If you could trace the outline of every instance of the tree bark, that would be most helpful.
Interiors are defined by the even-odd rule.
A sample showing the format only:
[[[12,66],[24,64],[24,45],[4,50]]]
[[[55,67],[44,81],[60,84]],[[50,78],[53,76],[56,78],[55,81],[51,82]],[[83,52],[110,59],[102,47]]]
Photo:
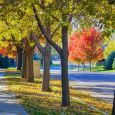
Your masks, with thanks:
[[[112,111],[112,115],[115,115],[115,93],[114,91],[114,95],[113,106]]]
[[[85,64],[83,62],[83,73],[85,69]]]
[[[92,70],[92,62],[90,60],[90,73]]]
[[[61,62],[62,72],[61,70],[62,74],[62,78],[61,76],[62,82],[62,106],[69,106],[70,104],[70,100],[69,87],[68,74],[68,70],[67,65],[68,67],[66,60],[67,62],[67,57],[63,56],[62,55]]]
[[[78,65],[78,72],[80,68],[79,62]]]
[[[70,104],[70,96],[69,87],[68,72],[68,27],[67,26],[63,26],[62,29],[62,40],[63,50],[62,48],[63,52],[62,50],[61,60],[62,74],[62,106],[69,106]],[[66,20],[66,19],[67,18],[62,16],[64,22]]]
[[[43,78],[42,91],[50,91],[50,60],[51,50],[51,46],[46,40],[46,45],[44,49],[45,49],[42,55],[43,55],[44,63],[44,67]],[[48,35],[49,37],[51,32],[50,29],[50,25],[48,24],[47,23],[45,28]],[[51,39],[51,38],[50,37],[50,39]]]
[[[30,82],[34,82],[34,78],[33,65],[33,49],[31,48],[32,49],[27,52],[27,59],[28,57],[27,61],[28,60],[27,64],[28,68],[28,81]]]
[[[47,52],[43,57],[44,60],[42,61],[44,61],[43,66],[44,66],[43,79],[42,87],[42,91],[49,91],[50,90],[49,86],[50,78],[50,53],[47,54]]]
[[[28,57],[27,59],[27,54],[24,50],[23,53],[23,58],[22,71],[22,78],[28,78],[28,68],[27,61]]]
[[[17,47],[17,70],[21,70],[22,66],[22,55],[23,49],[21,49],[18,45]]]
[[[45,47],[43,48],[37,39],[37,37],[32,31],[31,36],[32,34],[31,38],[32,37],[34,42],[36,46],[39,50],[43,57],[43,65],[44,67],[43,76],[42,91],[47,91],[48,93],[49,89],[50,75],[50,61],[51,49],[51,45],[47,42]]]
[[[33,3],[32,5],[33,7],[33,11],[37,22],[38,26],[40,29],[42,33],[46,39],[50,44],[51,45],[54,47],[59,54],[63,51],[62,50],[58,44],[51,39],[54,35],[55,29],[52,35],[48,36],[47,32],[45,30],[44,26],[43,26],[39,17],[37,14],[37,10],[35,6],[34,5]],[[57,31],[57,28],[56,29]]]

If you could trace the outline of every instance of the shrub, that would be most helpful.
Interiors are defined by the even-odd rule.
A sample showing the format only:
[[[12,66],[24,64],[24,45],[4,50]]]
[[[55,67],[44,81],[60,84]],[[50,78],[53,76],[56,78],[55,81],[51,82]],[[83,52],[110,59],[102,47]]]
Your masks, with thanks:
[[[107,70],[112,70],[114,68],[112,68],[115,56],[115,51],[113,52],[111,52],[106,61],[105,68]]]
[[[0,53],[0,68],[4,68],[13,67],[14,65],[14,59],[9,59],[7,56],[3,57]]]

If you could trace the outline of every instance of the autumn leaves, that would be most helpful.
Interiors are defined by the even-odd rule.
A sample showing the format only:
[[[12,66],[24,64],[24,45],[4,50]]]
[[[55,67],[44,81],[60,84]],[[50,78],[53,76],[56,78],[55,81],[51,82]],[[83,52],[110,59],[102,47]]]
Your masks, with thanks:
[[[85,64],[83,63],[87,63],[89,62],[91,66],[92,61],[93,62],[95,62],[100,60],[103,59],[103,53],[102,48],[103,42],[103,38],[100,32],[98,32],[95,28],[92,28],[88,29],[84,29],[80,32],[74,32],[70,38],[69,47],[69,60],[73,62],[80,63]]]

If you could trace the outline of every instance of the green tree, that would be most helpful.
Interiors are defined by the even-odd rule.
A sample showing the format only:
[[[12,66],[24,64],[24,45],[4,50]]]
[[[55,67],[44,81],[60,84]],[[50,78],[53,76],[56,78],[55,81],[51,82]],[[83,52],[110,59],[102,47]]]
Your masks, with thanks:
[[[107,58],[110,54],[110,53],[115,51],[115,46],[114,48],[115,44],[115,40],[110,40],[106,47],[105,46],[104,56],[106,60]]]
[[[109,27],[113,28],[114,26],[114,15],[113,4],[112,6],[108,6],[108,1],[103,0],[101,1],[96,0],[91,1],[85,0],[79,1],[81,0],[60,0],[62,1],[56,0],[57,1],[53,0],[34,0],[30,1],[26,0],[21,0],[17,1],[11,0],[9,1],[3,0],[5,4],[8,3],[7,5],[8,7],[6,8],[12,8],[14,9],[12,10],[7,10],[4,14],[5,16],[8,12],[12,11],[12,18],[8,18],[8,19],[12,20],[18,20],[18,21],[13,21],[13,23],[15,23],[18,25],[19,20],[21,20],[27,13],[27,17],[25,18],[28,18],[32,12],[31,11],[31,4],[34,3],[33,8],[37,22],[42,34],[43,34],[47,41],[56,49],[59,54],[61,58],[62,72],[62,104],[63,106],[67,106],[70,105],[69,89],[68,76],[68,35],[69,31],[68,30],[71,25],[71,20],[76,17],[77,19],[85,21],[83,20],[90,19],[87,21],[92,22],[93,19],[99,20],[99,24],[104,24],[104,25],[107,29],[105,30],[108,30]],[[49,28],[49,25],[51,26],[51,23],[54,23],[55,26],[59,24],[61,29],[60,34],[62,39],[56,39],[62,41],[62,45],[61,46],[58,44],[52,39],[51,40],[51,35],[48,35],[46,28],[47,26],[48,28],[48,30],[52,31],[52,27]],[[24,29],[25,28],[27,32],[28,30],[28,29],[24,27],[22,28]],[[32,25],[29,26],[31,26],[31,30],[33,30]],[[43,6],[44,2],[46,7]],[[33,18],[30,19],[32,19],[31,22],[33,22]],[[27,25],[30,23],[26,23]],[[39,12],[36,11],[38,10]],[[48,25],[47,22],[49,23]],[[35,24],[34,22],[33,25]],[[88,25],[87,23],[86,26]],[[37,14],[38,12],[38,16]]]
[[[50,35],[47,34],[46,30],[45,30],[43,25],[42,24],[40,19],[38,15],[37,16],[37,11],[35,6],[33,4],[33,10],[35,14],[35,17],[38,23],[38,25],[40,28],[42,33],[50,44],[56,49],[59,54],[61,59],[62,75],[62,106],[69,106],[70,104],[69,89],[68,74],[68,25],[65,23],[68,21],[67,17],[68,19],[68,17],[65,13],[61,14],[62,18],[62,22],[65,24],[61,24],[63,25],[62,28],[62,47],[64,48],[60,48],[59,45],[58,45],[52,40]],[[44,9],[42,6],[41,7]]]
[[[105,68],[105,69],[110,70],[112,70],[113,63],[115,58],[115,51],[113,52],[111,52],[106,61]]]
[[[4,18],[4,22],[6,22],[5,27],[3,32],[2,30],[1,37],[2,38],[6,38],[4,39],[9,40],[13,42],[16,47],[19,47],[24,50],[24,54],[25,53],[28,55],[24,58],[26,58],[24,63],[24,60],[23,62],[23,66],[25,66],[21,68],[23,68],[22,71],[22,77],[24,77],[28,79],[28,81],[32,82],[34,81],[33,68],[33,54],[34,46],[33,42],[31,42],[29,34],[28,36],[28,31],[23,31],[23,34],[19,26],[15,23],[17,23],[16,21],[18,20],[13,21],[15,20],[9,20],[10,17],[12,13],[11,11],[8,15],[9,18],[8,19],[7,18],[7,14],[6,17],[7,20],[5,20]],[[32,66],[29,66],[30,65]]]
[[[105,26],[109,26],[106,23],[109,21],[107,20],[106,22],[105,18],[110,16],[108,12],[107,11],[108,9],[104,10],[104,12],[102,12],[103,10],[102,5],[104,5],[104,7],[108,6],[108,2],[103,0],[104,1],[92,1],[88,2],[87,0],[80,1],[76,1],[72,0],[66,1],[64,0],[60,1],[56,0],[58,1],[51,0],[53,1],[47,1],[47,2],[43,0],[39,1],[38,3],[38,1],[34,3],[33,8],[34,14],[35,12],[35,17],[38,23],[39,28],[40,28],[42,33],[50,44],[56,49],[59,54],[61,58],[62,74],[62,105],[65,106],[69,105],[70,101],[69,100],[69,93],[68,76],[68,28],[70,25],[71,20],[72,18],[77,16],[78,19],[80,16],[83,21],[89,18],[91,22],[94,19],[99,19],[99,23],[104,23]],[[44,20],[49,19],[50,16],[53,20],[57,21],[57,23],[61,24],[61,29],[62,47],[59,46],[56,42],[52,40],[50,35],[48,35],[44,27],[43,18],[41,23],[41,13],[40,15],[38,11],[37,13],[37,9],[41,8],[43,12],[47,17],[43,17],[46,19]],[[42,5],[44,1],[47,5],[48,6],[44,8]],[[110,11],[111,7],[109,7],[109,9]],[[111,23],[112,23],[113,23],[113,21],[112,19]],[[102,17],[102,19],[100,18],[98,17]],[[113,27],[112,25],[110,26]],[[38,12],[38,16],[37,14]],[[113,16],[112,18],[113,19]]]
[[[20,49],[21,47],[24,51],[23,52],[23,62],[22,77],[24,77],[24,75],[27,79],[28,78],[27,71],[28,66],[27,61],[27,56],[28,58],[27,54],[30,54],[26,52],[32,52],[27,50],[28,48],[27,49],[28,44],[24,45],[25,44],[27,40],[23,40],[22,38],[26,38],[27,38],[28,34],[30,34],[31,30],[32,30],[34,37],[36,37],[35,34],[36,32],[39,36],[39,31],[36,27],[36,25],[35,20],[31,17],[35,17],[31,15],[33,14],[32,13],[30,8],[29,7],[29,3],[25,1],[13,1],[15,2],[9,1],[4,1],[6,8],[5,6],[5,10],[7,10],[7,15],[5,17],[5,21],[6,19],[9,24],[10,22],[10,25],[14,25],[11,27],[13,30],[14,26],[17,27],[20,32],[22,37],[18,43]],[[44,61],[44,71],[43,84],[42,89],[45,91],[49,91],[49,87],[50,71],[50,58],[51,48],[49,43],[47,41],[46,46],[42,46],[39,41],[40,40],[34,40],[34,42],[37,41],[38,45],[37,46],[39,50],[42,54]],[[16,38],[14,31],[13,33],[13,37],[15,42],[17,41],[17,36]],[[24,7],[25,3],[28,7],[26,8]],[[23,2],[23,4],[20,8],[20,3],[21,5]],[[11,6],[14,5],[14,7],[11,7],[9,6]],[[10,7],[10,12],[9,11],[9,7]],[[20,45],[19,43],[20,41],[21,43]],[[33,75],[32,73],[31,77]],[[17,5],[18,2],[18,7]],[[41,32],[40,35],[41,37]],[[32,35],[31,37],[33,37]],[[41,49],[42,47],[42,51]],[[32,70],[31,68],[30,70]],[[13,14],[15,15],[12,15]]]

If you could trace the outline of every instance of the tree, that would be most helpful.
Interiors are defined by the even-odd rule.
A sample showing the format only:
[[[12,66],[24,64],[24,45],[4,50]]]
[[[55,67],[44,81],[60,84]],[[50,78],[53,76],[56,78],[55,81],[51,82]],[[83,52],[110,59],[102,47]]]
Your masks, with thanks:
[[[69,49],[70,59],[74,59],[76,61],[80,60],[82,63],[87,62],[89,62],[90,64],[90,72],[91,70],[91,63],[93,62],[95,62],[102,59],[103,57],[102,47],[103,43],[103,39],[101,33],[100,33],[94,28],[90,28],[89,30],[83,29],[82,32],[74,33],[72,37],[70,39],[70,44]]]
[[[43,37],[42,36],[43,35],[38,36],[34,34],[36,33],[32,32],[31,31],[31,35],[34,42],[36,46],[39,50],[43,57],[43,65],[44,69],[43,76],[42,91],[50,91],[49,85],[50,77],[50,62],[51,48],[50,44],[47,42],[46,43],[45,47],[43,47],[40,43],[38,39],[40,39],[41,36],[42,38],[43,39],[45,38]]]
[[[67,106],[70,105],[69,89],[68,80],[68,68],[67,70],[68,62],[68,30],[71,24],[70,23],[72,18],[75,17],[79,18],[80,17],[87,17],[91,19],[94,18],[102,20],[101,24],[102,23],[104,22],[102,21],[109,22],[108,20],[106,21],[105,19],[109,17],[108,15],[110,12],[111,11],[110,8],[106,7],[105,5],[105,1],[97,1],[97,0],[89,2],[86,0],[81,1],[79,0],[70,0],[68,1],[64,0],[58,1],[60,0],[38,0],[34,0],[30,1],[26,0],[14,1],[10,0],[10,1],[3,0],[5,3],[5,5],[7,1],[8,8],[6,12],[6,7],[4,15],[6,14],[7,16],[7,13],[13,11],[11,17],[12,18],[6,18],[11,20],[14,19],[14,22],[18,25],[20,19],[21,19],[27,14],[26,18],[28,18],[31,14],[32,13],[30,9],[31,9],[31,3],[34,3],[33,8],[34,14],[35,12],[35,17],[38,23],[38,27],[39,26],[42,33],[47,40],[57,51],[60,55],[62,64],[62,104],[63,106]],[[61,48],[56,42],[51,39],[51,35],[48,35],[46,28],[43,27],[47,25],[43,22],[49,22],[48,20],[50,20],[50,23],[49,25],[51,25],[51,23],[55,23],[55,25],[57,25],[59,24],[62,30],[61,33],[62,43]],[[43,3],[47,4],[46,5],[46,7],[43,7]],[[109,9],[109,11],[105,13],[106,9],[107,10]],[[112,26],[114,24],[112,21],[111,22],[110,20]],[[9,10],[9,8],[13,8],[13,10]],[[12,3],[13,5],[15,7],[12,7]],[[28,29],[24,27],[27,31]],[[16,22],[15,20],[19,19]],[[3,6],[5,6],[4,3]],[[104,8],[102,7],[103,5],[104,7]],[[102,15],[102,16],[99,15],[103,14]],[[85,18],[82,19],[85,20]],[[27,23],[25,24],[30,24],[28,23]],[[32,26],[32,25],[30,26],[31,28]],[[37,10],[39,11],[38,13]],[[42,24],[41,22],[42,19]],[[34,25],[35,23],[32,24]],[[105,26],[107,25],[106,23]]]
[[[68,73],[68,27],[67,25],[63,24],[62,29],[62,34],[61,32],[62,36],[62,47],[64,48],[60,48],[59,45],[58,45],[51,39],[51,35],[48,35],[44,28],[44,26],[43,26],[39,17],[37,14],[37,11],[35,6],[34,5],[33,3],[33,11],[35,15],[35,17],[38,23],[38,27],[39,27],[42,33],[45,37],[48,42],[56,49],[59,54],[61,59],[62,75],[62,106],[68,106],[70,105],[70,101],[69,88]],[[68,16],[66,14],[62,14],[62,19],[63,23],[67,23],[65,22],[69,21],[67,19]]]
[[[43,59],[44,64],[43,62],[44,67],[43,78],[42,90],[45,91],[49,91],[50,87],[49,89],[50,74],[50,61],[51,51],[51,47],[50,43],[46,40],[43,34],[43,33],[39,36],[37,36],[33,33],[35,32],[32,32],[33,40],[35,44],[39,50],[42,55]],[[54,25],[51,21],[48,15],[43,15],[42,18],[44,17],[45,18],[43,22],[44,24],[44,28],[48,36],[51,36],[50,39],[55,39],[55,37],[54,37],[56,32],[57,32],[60,26],[57,26],[53,31],[54,26],[53,28]],[[43,2],[45,1],[43,0],[42,1],[40,5],[40,7],[44,9],[47,8],[47,3],[44,3],[47,1]],[[42,46],[40,42],[41,37],[43,40],[44,38],[45,44],[45,46]],[[51,31],[51,30],[53,30],[52,34]],[[40,11],[42,10],[40,9],[39,9]],[[37,39],[38,37],[39,39],[39,40]]]
[[[59,54],[61,59],[62,73],[62,104],[63,106],[67,106],[70,105],[69,89],[68,76],[68,32],[69,32],[68,30],[71,24],[70,23],[72,19],[74,16],[78,18],[81,17],[88,17],[93,18],[93,15],[95,18],[95,13],[96,15],[98,10],[99,12],[99,8],[97,8],[98,4],[99,6],[101,2],[95,1],[91,2],[83,1],[79,1],[71,0],[67,1],[63,0],[59,1],[60,0],[44,1],[46,0],[37,1],[35,0],[35,2],[33,2],[33,11],[35,15],[36,21],[37,19],[38,26],[40,29],[42,33],[48,42],[56,49]],[[56,24],[60,24],[61,28],[62,43],[61,47],[53,40],[52,40],[50,35],[48,35],[44,27],[43,19],[44,20],[49,20],[52,22],[56,22]],[[42,6],[43,2],[44,3],[48,6],[46,7]],[[41,13],[37,12],[37,9],[40,9],[38,10],[44,13]],[[93,5],[94,6],[95,4],[96,8],[94,9]],[[44,18],[42,18],[43,14],[45,15]],[[94,14],[92,14],[92,9],[94,12]],[[42,11],[40,10],[41,8],[42,10]],[[86,19],[84,18],[83,18],[84,20]],[[84,10],[81,10],[82,9]]]
[[[17,70],[21,70],[22,66],[22,55],[23,49],[18,46],[16,47],[17,51]]]
[[[28,32],[28,35],[31,30],[33,34],[30,35],[32,35],[33,39],[33,41],[39,50],[42,54],[44,61],[44,66],[43,79],[43,83],[42,87],[43,91],[49,91],[49,87],[50,73],[50,61],[51,47],[49,43],[47,42],[43,44],[46,44],[42,46],[39,40],[38,40],[39,37],[36,36],[42,36],[42,34],[40,33],[38,28],[36,28],[36,22],[34,18],[34,20],[32,19],[34,16],[31,11],[33,9],[30,9],[30,5],[31,1],[30,3],[26,1],[18,2],[19,5],[17,7],[17,2],[18,1],[11,2],[13,1],[8,1],[6,2],[5,0],[5,3],[7,7],[12,5],[16,6],[15,9],[13,6],[10,11],[10,13],[8,10],[8,19],[10,15],[10,18],[14,25],[14,22],[16,27],[19,23],[19,26],[17,28],[22,31],[23,34],[27,34]],[[24,69],[27,64],[25,63],[23,64],[24,66],[22,72],[22,76],[26,76],[28,74],[24,75],[24,73],[28,73],[27,72],[23,72],[23,70],[25,70],[27,69]],[[26,57],[27,57],[25,53],[27,52],[23,51],[23,57]],[[25,9],[24,5],[25,5],[29,6]],[[11,13],[15,14],[14,18],[12,15],[9,14],[13,14]],[[22,6],[21,4],[21,8],[19,3],[23,4]],[[26,62],[25,58],[23,59],[23,63],[25,59]],[[17,18],[17,19],[15,18],[16,16]],[[34,39],[34,38],[38,38],[36,39]],[[51,32],[46,32],[49,33]],[[42,47],[42,51],[41,49]],[[6,11],[6,8],[5,9]]]
[[[81,54],[81,51],[79,49],[79,40],[80,42],[79,35],[80,37],[79,33],[76,32],[72,34],[69,41],[69,48],[68,46],[69,53],[69,60],[75,62],[80,63],[84,62],[84,56],[82,52]],[[81,59],[81,57],[82,57],[82,58]]]
[[[15,59],[16,57],[16,48],[13,44],[12,42],[8,41],[0,41],[0,54],[2,55],[0,65],[1,68],[5,68],[13,66],[12,62],[10,61],[13,59]],[[11,59],[11,58],[12,58],[12,59]]]
[[[110,70],[112,70],[112,66],[115,58],[115,51],[111,52],[106,61],[105,65],[105,69]]]
[[[16,53],[16,47],[12,42],[7,40],[6,42],[4,39],[1,41],[0,42],[0,54],[2,54],[4,56],[8,56],[10,58],[16,58],[17,54]]]
[[[19,48],[24,50],[25,56],[24,54],[23,59],[26,58],[24,63],[24,60],[23,62],[23,66],[25,66],[21,68],[23,68],[22,71],[22,76],[23,78],[27,78],[28,80],[28,81],[32,82],[34,81],[33,66],[33,58],[34,44],[31,42],[30,37],[28,34],[29,33],[25,31],[21,32],[21,30],[17,25],[17,28],[14,29],[14,25],[16,26],[13,21],[15,21],[13,20],[11,21],[6,21],[6,24],[4,30],[1,34],[1,38],[5,38],[5,41],[11,41],[13,44],[14,45]],[[21,61],[20,59],[19,61]],[[29,66],[30,65],[32,66]]]
[[[26,38],[22,39],[22,43],[21,44],[17,44],[19,48],[20,47],[22,50],[23,48],[23,58],[22,62],[23,60],[22,73],[22,78],[26,78],[28,81],[33,82],[34,82],[34,78],[33,67],[33,59],[34,47],[35,47],[31,40],[31,36],[29,34]],[[11,35],[13,39],[14,41],[16,39],[14,35],[13,34]]]
[[[115,3],[115,1],[113,0],[108,0],[109,4],[111,4]]]
[[[28,79],[28,81],[32,82],[34,81],[33,66],[33,57],[34,45],[32,41],[31,42],[29,34],[30,30],[30,27],[35,28],[35,25],[33,25],[33,22],[30,14],[28,17],[28,15],[24,10],[23,12],[21,8],[20,10],[20,6],[16,6],[15,8],[15,6],[17,3],[17,1],[11,2],[13,1],[3,1],[2,8],[1,8],[2,10],[0,11],[2,16],[1,21],[5,23],[3,27],[3,28],[2,32],[1,37],[4,37],[10,39],[16,46],[17,47],[21,48],[22,50],[23,48],[23,55],[24,53],[23,59],[22,76],[23,77]],[[10,7],[13,3],[14,5],[14,7]],[[7,13],[5,16],[6,11]],[[25,63],[24,61],[25,59]],[[12,15],[13,14],[15,15]]]
[[[94,26],[103,32],[103,35],[106,41],[107,39],[107,42],[110,36],[114,31],[115,24],[114,21],[114,17],[115,9],[114,11],[115,5],[113,4],[109,4],[108,1],[115,1],[113,0],[103,0],[99,1],[97,0],[93,1],[89,1],[89,2],[86,0],[79,0],[79,3],[81,3],[81,8],[79,9],[83,9],[81,13],[77,13],[80,15],[74,16],[74,27],[76,27],[78,31],[79,27],[81,30],[81,28]]]
[[[114,48],[115,44],[115,40],[110,40],[106,47],[105,46],[104,53],[104,58],[107,59],[107,58],[110,54],[110,53],[115,51],[115,46]]]

